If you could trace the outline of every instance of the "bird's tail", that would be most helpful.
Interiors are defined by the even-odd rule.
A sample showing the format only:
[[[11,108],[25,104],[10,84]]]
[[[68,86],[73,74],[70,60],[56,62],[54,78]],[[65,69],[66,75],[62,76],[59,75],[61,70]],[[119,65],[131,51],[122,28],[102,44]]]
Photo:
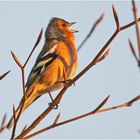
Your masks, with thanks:
[[[6,127],[8,128],[6,129],[10,129],[14,124],[14,116],[15,118],[16,119],[20,112],[20,111],[23,112],[34,100],[35,102],[35,100],[37,97],[37,92],[36,94],[34,90],[31,90],[29,94],[29,92],[26,94],[30,96],[26,96],[28,97],[23,101],[23,98],[21,101],[18,107],[15,112],[15,115],[12,116]],[[23,103],[24,101],[24,105]]]

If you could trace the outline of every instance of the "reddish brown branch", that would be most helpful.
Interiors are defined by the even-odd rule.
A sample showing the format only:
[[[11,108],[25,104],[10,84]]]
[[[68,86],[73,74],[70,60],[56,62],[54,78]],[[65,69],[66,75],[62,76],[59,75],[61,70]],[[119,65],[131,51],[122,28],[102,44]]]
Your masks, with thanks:
[[[93,26],[88,34],[79,46],[77,50],[79,51],[85,43],[90,37],[93,33],[99,23],[103,20],[104,14],[103,12],[101,15],[96,21],[93,25]]]
[[[20,68],[22,73],[22,80],[23,94],[24,99],[22,103],[21,108],[17,116],[15,114],[15,108],[13,107],[14,114],[13,112],[14,118],[14,124],[12,132],[11,139],[14,139],[17,125],[19,119],[25,102],[26,93],[25,88],[25,82],[24,69],[30,58],[35,49],[39,43],[41,39],[42,35],[43,29],[41,29],[40,33],[36,42],[30,54],[29,55],[29,56],[26,61],[24,65],[22,67],[22,65],[14,53],[11,51],[12,56],[16,63]]]
[[[138,19],[137,8],[134,0],[132,0],[133,12],[135,21],[136,33],[137,37],[137,41],[139,53],[139,60],[140,58],[140,33],[138,23]]]
[[[20,68],[22,73],[22,79],[23,93],[24,98],[26,94],[25,89],[25,81],[24,76],[25,78],[24,73],[24,69],[22,65],[14,53],[11,51],[12,56],[16,63]]]
[[[60,112],[59,112],[55,119],[53,123],[53,125],[56,125],[60,117]]]
[[[98,108],[95,112],[94,114],[93,111],[82,115],[68,120],[62,122],[56,123],[54,126],[53,124],[48,127],[45,128],[31,134],[25,137],[24,138],[28,139],[34,136],[46,131],[55,127],[57,127],[61,125],[66,124],[79,119],[92,115],[98,113],[109,111],[120,108],[124,107],[128,107],[132,105],[132,104],[138,100],[140,100],[140,95],[138,95],[138,96],[125,103],[121,104],[120,105],[107,108],[99,110],[101,108]],[[105,105],[105,103],[108,99],[109,98],[105,98],[107,99],[104,103]]]
[[[18,121],[21,115],[21,114],[25,101],[24,99],[20,109],[21,108],[19,112],[18,115],[16,115],[15,107],[13,106],[14,126],[13,126],[12,135],[11,135],[11,139],[14,139],[17,125],[17,127]],[[24,98],[25,99],[25,98]]]
[[[121,28],[121,30],[124,30],[134,25],[135,25],[135,21],[134,21],[130,23],[119,28]],[[140,19],[140,18],[138,18],[137,20],[139,23]]]
[[[12,56],[17,65],[22,69],[23,66],[22,65],[14,53],[11,51]]]
[[[47,127],[36,132],[28,136],[27,136],[23,138],[28,139],[43,132],[55,127],[68,123],[81,119],[94,114],[107,102],[110,96],[106,97],[100,104],[99,106],[98,104],[98,108],[97,106],[95,110],[94,108],[94,110],[87,113],[74,118],[68,120],[63,122],[57,123],[58,122],[54,123],[48,127]]]
[[[56,97],[52,103],[50,108],[49,106],[34,122],[23,132],[16,137],[19,138],[23,138],[25,136],[39,124],[45,117],[49,114],[53,107],[55,107],[59,102],[67,89],[80,78],[94,65],[98,62],[99,58],[103,55],[105,51],[108,47],[110,44],[118,34],[119,32],[124,30],[130,27],[135,24],[135,20],[134,22],[132,22],[128,24],[121,27],[120,26],[120,30],[116,29],[116,30],[107,42],[100,51],[97,55],[88,66],[81,71],[77,76],[72,79],[74,80],[72,80],[68,83],[67,84]]]
[[[5,112],[5,116],[4,114],[0,128],[0,133],[4,132],[3,131],[6,127],[6,122],[7,114]]]
[[[13,114],[14,122],[14,126],[12,132],[11,138],[12,140],[15,136],[16,127],[17,123],[16,119],[16,115],[15,112],[16,114],[15,107],[13,104]]]
[[[27,127],[27,123],[23,128],[21,132],[25,132],[24,131]]]
[[[10,71],[11,70],[8,71],[0,76],[0,80],[2,80]]]
[[[137,58],[136,52],[132,43],[130,39],[127,41],[129,41],[129,45],[133,55],[137,62],[138,63],[139,63],[138,56]]]
[[[98,62],[100,62],[104,60],[109,54],[110,53],[110,49],[108,49],[98,60]]]
[[[27,64],[35,49],[37,47],[41,40],[43,32],[43,29],[41,29],[41,30],[38,37],[36,42],[33,48],[26,61],[24,65],[23,66],[24,69]]]
[[[120,25],[118,17],[117,12],[114,6],[115,5],[112,5],[113,13],[116,24],[118,30],[120,30]]]

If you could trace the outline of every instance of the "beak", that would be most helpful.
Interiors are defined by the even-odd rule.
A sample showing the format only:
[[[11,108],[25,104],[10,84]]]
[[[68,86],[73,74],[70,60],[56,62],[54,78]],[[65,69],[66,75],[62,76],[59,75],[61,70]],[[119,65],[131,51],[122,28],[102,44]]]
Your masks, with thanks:
[[[70,27],[71,26],[75,24],[77,22],[70,22],[68,23]]]
[[[73,33],[75,33],[79,32],[79,31],[71,29],[70,31]]]
[[[71,29],[69,30],[73,33],[75,33],[79,32],[79,31]],[[70,26],[74,25],[76,22],[70,22],[69,25]]]

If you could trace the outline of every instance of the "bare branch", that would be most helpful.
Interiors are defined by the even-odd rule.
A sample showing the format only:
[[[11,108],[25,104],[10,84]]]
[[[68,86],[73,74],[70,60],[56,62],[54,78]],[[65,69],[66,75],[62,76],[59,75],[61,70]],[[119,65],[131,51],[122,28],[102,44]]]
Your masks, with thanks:
[[[21,133],[24,132],[24,131],[27,127],[27,123],[22,130]]]
[[[76,120],[86,117],[90,115],[93,115],[94,114],[103,112],[112,110],[124,107],[128,107],[130,106],[135,102],[139,100],[140,100],[140,95],[138,95],[138,96],[127,102],[123,104],[116,106],[115,106],[108,108],[100,110],[99,110],[107,101],[109,97],[109,96],[94,110],[90,112],[85,114],[71,119],[58,123],[57,123],[54,125],[50,125],[50,126],[40,130],[29,135],[25,137],[24,138],[28,139],[34,136],[46,131],[55,127],[57,127],[64,124],[69,123]]]
[[[40,32],[36,42],[33,48],[26,61],[24,65],[23,66],[24,69],[27,64],[29,60],[35,49],[37,47],[41,40],[43,32],[43,27]]]
[[[12,51],[11,52],[12,56],[18,66],[22,69],[23,66],[22,65],[18,59]]]
[[[60,92],[56,97],[52,103],[50,108],[49,106],[34,122],[25,130],[25,131],[20,134],[15,138],[23,138],[25,136],[39,124],[45,117],[49,114],[53,107],[55,107],[59,102],[67,89],[80,78],[93,66],[98,62],[98,60],[103,54],[107,48],[108,48],[110,44],[118,34],[119,32],[124,30],[130,27],[135,24],[135,20],[134,22],[132,22],[121,27],[120,26],[120,30],[117,30],[116,28],[116,30],[110,38],[103,47],[100,51],[88,66],[85,68],[76,76],[68,83],[67,82],[67,86],[63,88]]]
[[[25,80],[24,76],[25,78],[24,73],[24,69],[22,65],[18,59],[12,51],[11,52],[11,53],[16,63],[20,68],[22,72],[22,82],[23,88],[23,92],[24,98],[26,94],[25,89]]]
[[[133,105],[133,103],[139,100],[140,100],[140,95],[137,96],[129,101],[125,103],[121,104],[120,105],[111,107],[97,111],[97,113],[108,111],[120,108],[124,107],[128,107],[132,105]]]
[[[99,23],[101,22],[104,16],[104,13],[101,14],[101,15],[96,21],[93,25],[93,26],[88,34],[85,38],[80,45],[77,50],[79,51],[85,43],[90,37]]]
[[[16,115],[15,106],[13,104],[13,115],[14,121],[14,125],[11,137],[12,140],[15,136],[16,126],[15,128],[16,124]]]
[[[59,112],[55,119],[53,123],[53,125],[57,124],[58,121],[60,117],[60,112]]]
[[[17,125],[19,119],[22,112],[23,107],[25,102],[25,97],[22,103],[21,108],[18,114],[16,115],[15,107],[13,105],[13,109],[14,121],[14,126],[13,127],[11,139],[14,139]]]
[[[127,29],[132,26],[135,25],[135,21],[134,21],[130,23],[121,27],[120,28],[121,31]],[[139,23],[140,19],[140,18],[138,18],[137,20]]]
[[[137,57],[136,52],[132,43],[130,39],[127,41],[129,41],[129,45],[133,55],[135,58],[137,62],[138,64],[139,62],[139,61]]]
[[[120,30],[120,25],[118,17],[117,12],[113,4],[112,6],[113,14],[115,19],[116,25],[118,30]]]
[[[23,91],[23,95],[24,99],[22,104],[21,107],[21,108],[18,114],[16,116],[15,113],[15,109],[13,106],[14,116],[14,126],[13,127],[11,139],[13,139],[15,136],[15,134],[17,123],[19,119],[24,105],[26,96],[25,86],[25,82],[24,69],[30,58],[33,52],[39,43],[41,39],[43,31],[43,29],[41,29],[40,33],[36,42],[31,52],[24,65],[23,67],[22,65],[18,59],[14,54],[12,51],[11,53],[15,61],[20,68],[22,73],[22,81]]]
[[[109,54],[110,53],[110,49],[109,49],[102,55],[104,56],[101,56],[98,60],[98,62],[100,62],[106,58]]]
[[[15,123],[16,117],[15,112],[16,114],[15,107],[13,104],[13,112],[14,121]]]
[[[5,123],[6,125],[6,122],[7,114],[5,113],[3,117],[2,122],[0,128],[0,133],[4,132],[3,131],[6,127]]]
[[[110,96],[106,97],[100,104],[99,106],[98,104],[98,108],[97,106],[95,110],[94,108],[94,110],[80,116],[67,120],[63,122],[57,123],[54,124],[54,123],[48,127],[45,128],[38,131],[34,133],[29,135],[30,136],[23,137],[26,139],[28,139],[43,132],[58,126],[63,125],[67,123],[68,123],[81,119],[94,114],[107,102]]]
[[[2,75],[0,76],[0,80],[1,80],[12,70],[10,70],[8,71]]]
[[[139,60],[140,58],[140,33],[138,23],[138,17],[136,5],[134,0],[132,0],[133,12],[135,21],[136,33],[137,37],[137,41],[139,53]]]

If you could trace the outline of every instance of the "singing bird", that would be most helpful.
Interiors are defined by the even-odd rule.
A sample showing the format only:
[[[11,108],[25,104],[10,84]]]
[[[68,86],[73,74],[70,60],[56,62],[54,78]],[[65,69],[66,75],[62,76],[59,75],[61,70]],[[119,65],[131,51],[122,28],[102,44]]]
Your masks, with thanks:
[[[26,94],[25,101],[23,107],[22,106],[23,101],[23,97],[16,111],[15,112],[15,116],[16,118],[22,107],[22,113],[30,104],[31,104],[42,95],[45,93],[49,93],[53,91],[55,91],[63,87],[64,83],[58,81],[62,81],[72,79],[76,71],[78,63],[78,57],[75,42],[75,38],[74,33],[78,31],[69,28],[71,26],[76,23],[74,22],[69,22],[61,18],[53,17],[50,21],[46,30],[45,35],[45,42],[43,47],[37,58],[35,63],[28,77],[26,85]],[[8,130],[9,129],[13,126],[14,122],[14,118],[12,115],[12,117],[7,125]],[[65,77],[64,75],[65,72]]]

